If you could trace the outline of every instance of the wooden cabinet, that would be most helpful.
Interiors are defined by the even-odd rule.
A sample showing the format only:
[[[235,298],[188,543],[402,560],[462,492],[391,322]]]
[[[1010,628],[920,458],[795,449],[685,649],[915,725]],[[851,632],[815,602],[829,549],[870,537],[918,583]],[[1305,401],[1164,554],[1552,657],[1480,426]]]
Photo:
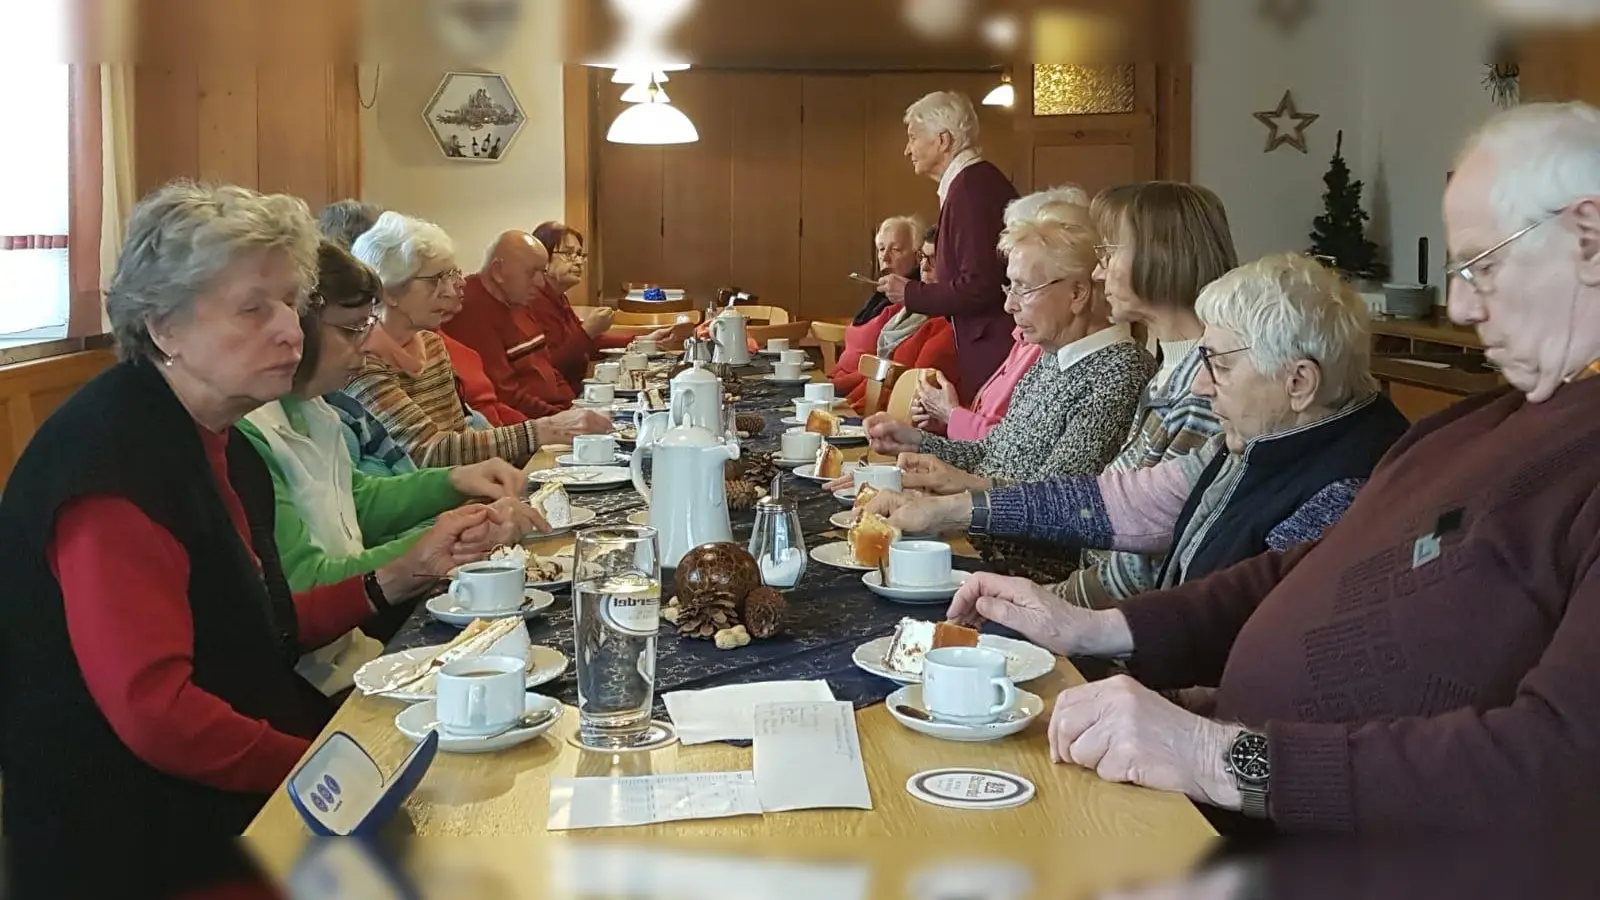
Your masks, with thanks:
[[[114,355],[110,350],[96,349],[14,364],[0,367],[0,489],[39,425],[82,385],[114,363]]]

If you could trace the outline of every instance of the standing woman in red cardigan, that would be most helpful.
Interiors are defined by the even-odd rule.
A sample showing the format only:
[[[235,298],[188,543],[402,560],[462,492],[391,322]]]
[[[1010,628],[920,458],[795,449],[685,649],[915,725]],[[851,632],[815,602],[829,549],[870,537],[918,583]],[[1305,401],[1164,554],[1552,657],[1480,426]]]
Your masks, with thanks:
[[[0,767],[5,773],[4,829],[8,837],[52,841],[93,835],[238,833],[289,773],[331,710],[294,668],[299,655],[339,637],[389,603],[414,596],[456,564],[455,545],[487,525],[487,509],[451,512],[396,564],[367,575],[291,595],[274,544],[274,488],[262,459],[233,427],[246,413],[289,392],[302,355],[299,314],[314,283],[319,235],[302,200],[240,188],[174,183],[145,198],[133,211],[105,304],[121,360],[70,397],[41,427],[16,465],[0,505],[0,717]]]

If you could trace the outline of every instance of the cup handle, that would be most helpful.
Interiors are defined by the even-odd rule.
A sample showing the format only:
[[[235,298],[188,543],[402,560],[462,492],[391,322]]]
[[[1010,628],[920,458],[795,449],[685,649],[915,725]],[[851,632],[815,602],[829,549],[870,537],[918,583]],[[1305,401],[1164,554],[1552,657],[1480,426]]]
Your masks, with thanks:
[[[990,713],[998,715],[1003,713],[1010,709],[1016,702],[1016,690],[1014,684],[1009,678],[1002,677],[993,679],[992,683],[1000,689],[1001,701],[989,710]]]
[[[471,592],[469,586],[464,582],[458,579],[451,581],[447,592],[449,597],[458,608],[471,609]]]
[[[471,685],[468,692],[466,717],[470,727],[481,727],[487,722],[487,712],[485,708],[486,688],[483,684]]]

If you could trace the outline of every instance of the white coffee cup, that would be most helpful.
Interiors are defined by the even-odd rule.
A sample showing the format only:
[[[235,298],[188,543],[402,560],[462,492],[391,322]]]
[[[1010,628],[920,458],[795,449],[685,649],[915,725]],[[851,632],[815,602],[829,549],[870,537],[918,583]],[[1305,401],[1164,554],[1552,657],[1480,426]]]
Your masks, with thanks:
[[[942,541],[922,540],[896,541],[890,547],[888,553],[888,577],[890,586],[913,588],[944,588],[952,582],[952,552],[950,546]]]
[[[635,352],[642,354],[652,354],[658,352],[657,340],[645,338],[637,338],[632,341],[630,349]]]
[[[790,342],[788,338],[769,338],[766,349],[772,353],[779,353],[789,350]]]
[[[900,491],[902,489],[901,472],[895,465],[860,465],[853,470],[852,477],[853,487],[858,491],[865,485],[870,484],[880,490]]]
[[[621,374],[621,366],[616,362],[604,362],[594,365],[594,377],[596,381],[615,384],[619,379]]]
[[[806,351],[798,349],[786,349],[781,352],[780,359],[781,363],[803,366],[808,359],[808,355]]]
[[[648,364],[648,359],[644,354],[631,351],[622,355],[618,360],[621,371],[627,371],[642,370],[646,368]]]
[[[795,418],[803,425],[812,409],[822,409],[826,410],[829,406],[826,403],[805,398],[796,398],[793,402],[795,410]]]
[[[589,402],[607,404],[614,402],[615,398],[615,386],[608,383],[590,383],[584,385],[584,399]]]
[[[444,731],[456,735],[470,736],[495,734],[509,727],[523,715],[526,708],[526,664],[521,660],[504,656],[481,656],[454,661],[442,667],[436,677],[436,709],[440,725]]]
[[[448,595],[461,608],[471,612],[495,612],[513,609],[521,605],[524,599],[525,570],[515,563],[498,560],[484,560],[460,566],[449,587]]]
[[[589,465],[609,465],[614,463],[616,458],[616,440],[611,434],[575,435],[571,441],[574,461]]]
[[[776,362],[773,367],[775,377],[784,380],[794,380],[803,377],[803,368],[800,363],[780,362]]]
[[[835,400],[835,386],[830,382],[823,381],[807,384],[804,389],[804,399],[815,401],[824,405],[824,409]]]
[[[809,461],[814,460],[822,442],[822,436],[817,433],[801,431],[785,431],[780,438],[780,458],[790,461]]]
[[[980,647],[946,647],[929,651],[924,655],[922,693],[924,707],[935,719],[961,724],[978,725],[992,722],[1016,703],[1016,688],[1006,673],[1006,657],[998,651]]]

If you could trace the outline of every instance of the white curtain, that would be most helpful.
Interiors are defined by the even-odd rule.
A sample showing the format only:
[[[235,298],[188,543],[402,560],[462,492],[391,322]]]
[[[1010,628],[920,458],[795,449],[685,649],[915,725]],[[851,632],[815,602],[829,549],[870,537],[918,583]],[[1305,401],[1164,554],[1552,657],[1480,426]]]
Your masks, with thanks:
[[[69,179],[70,93],[69,68],[65,65],[29,65],[25,74],[9,66],[0,67],[0,76],[11,74],[8,83],[22,87],[7,93],[7,114],[0,121],[0,210],[0,286],[0,336],[24,333],[41,337],[65,336],[70,295],[67,242],[70,201]],[[53,9],[58,4],[29,4]]]
[[[134,105],[133,70],[131,66],[119,64],[101,64],[102,155],[103,170],[100,254],[100,284],[103,291],[115,270],[117,258],[120,253],[127,217],[137,199],[134,168]]]

